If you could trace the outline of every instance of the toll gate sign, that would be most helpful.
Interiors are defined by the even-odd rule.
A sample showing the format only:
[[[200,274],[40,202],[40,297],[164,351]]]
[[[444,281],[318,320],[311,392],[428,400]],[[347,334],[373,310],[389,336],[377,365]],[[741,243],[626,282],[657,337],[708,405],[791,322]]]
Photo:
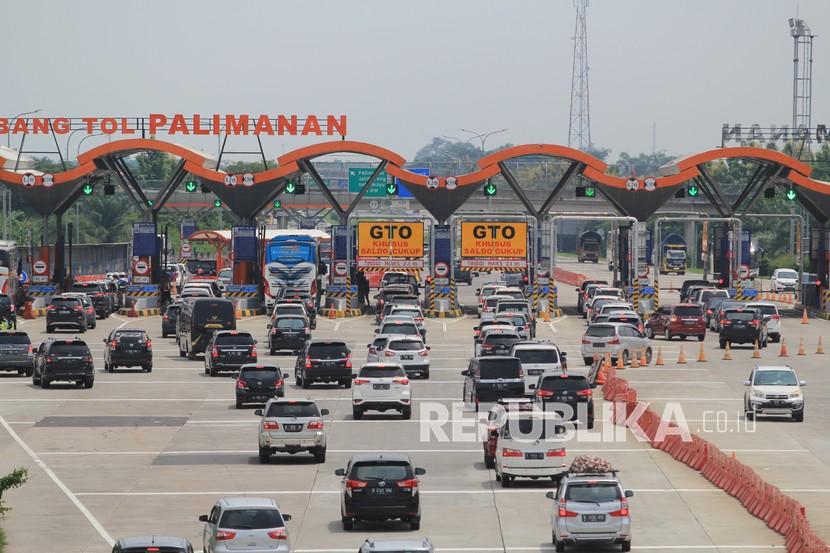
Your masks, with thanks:
[[[397,221],[359,221],[358,226],[358,234],[357,263],[360,268],[423,268],[424,244],[424,222],[416,221],[403,222]]]
[[[527,223],[517,221],[513,222],[495,221],[461,221],[461,267],[465,268],[524,269],[527,265]]]

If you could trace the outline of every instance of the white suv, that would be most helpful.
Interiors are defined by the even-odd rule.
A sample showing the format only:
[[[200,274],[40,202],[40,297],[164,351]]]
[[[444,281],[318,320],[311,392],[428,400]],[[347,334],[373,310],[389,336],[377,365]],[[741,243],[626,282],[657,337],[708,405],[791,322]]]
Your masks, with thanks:
[[[370,363],[362,366],[357,375],[353,375],[352,397],[353,419],[361,419],[366,410],[375,410],[383,412],[390,410],[396,410],[400,411],[404,419],[411,419],[411,385],[402,366],[398,364],[376,363]]]
[[[792,292],[796,292],[798,285],[798,274],[794,269],[779,268],[774,270],[771,280],[773,291],[778,292],[784,292],[788,291]]]
[[[781,317],[776,304],[769,302],[751,302],[746,305],[747,308],[753,308],[759,311],[766,321],[769,340],[775,343],[779,342],[781,338]]]
[[[804,418],[805,404],[804,396],[801,388],[807,385],[806,381],[799,380],[794,370],[788,366],[756,366],[750,374],[749,379],[745,381],[744,406],[747,419],[754,420],[756,415],[790,415],[795,422],[803,422]]]
[[[557,417],[540,409],[506,411],[497,430],[498,434],[495,455],[495,466],[496,480],[500,482],[502,487],[509,487],[515,478],[522,477],[535,479],[549,478],[558,482],[559,475],[565,467],[562,461],[566,454],[566,450],[563,439],[557,437],[557,429],[564,428]]]
[[[264,409],[255,411],[256,415],[261,417],[258,433],[259,439],[259,459],[262,464],[267,464],[274,452],[284,452],[292,454],[302,451],[307,451],[313,454],[317,463],[324,463],[326,456],[326,433],[323,417],[329,414],[328,409],[319,409],[315,402],[311,400],[279,399],[270,399]]]
[[[513,346],[510,355],[519,359],[525,376],[525,394],[532,394],[533,390],[529,387],[536,384],[541,376],[552,374],[560,374],[567,369],[566,356],[555,344],[539,342],[519,342]]]

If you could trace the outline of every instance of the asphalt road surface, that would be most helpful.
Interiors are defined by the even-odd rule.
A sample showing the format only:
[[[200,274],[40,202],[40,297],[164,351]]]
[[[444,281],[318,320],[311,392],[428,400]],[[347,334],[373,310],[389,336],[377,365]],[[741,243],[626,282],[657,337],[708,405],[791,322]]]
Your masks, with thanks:
[[[29,466],[30,482],[4,496],[13,509],[1,523],[8,533],[8,553],[52,552],[110,552],[112,540],[126,535],[169,534],[186,536],[201,550],[202,524],[197,520],[218,498],[243,494],[273,496],[293,519],[287,526],[295,552],[356,551],[365,538],[429,537],[440,551],[552,551],[550,524],[551,502],[544,497],[550,482],[518,480],[510,490],[497,486],[493,472],[484,467],[480,444],[469,429],[475,413],[460,404],[464,368],[472,352],[473,317],[427,321],[432,366],[430,381],[413,380],[415,403],[412,420],[404,422],[394,415],[368,415],[361,421],[352,420],[349,389],[317,385],[305,392],[289,380],[287,397],[313,397],[328,409],[328,460],[320,466],[306,455],[282,456],[263,466],[257,460],[257,421],[253,407],[235,410],[233,378],[205,376],[202,361],[180,359],[173,338],[161,339],[159,317],[129,319],[112,316],[84,335],[93,350],[97,374],[94,389],[54,386],[46,391],[15,375],[0,377],[0,472]],[[830,466],[828,357],[813,354],[820,334],[830,347],[830,323],[814,319],[802,326],[795,312],[782,321],[791,357],[779,360],[777,344],[763,350],[762,364],[790,363],[807,382],[805,423],[763,419],[752,426],[742,414],[743,381],[752,367],[751,348],[734,348],[732,361],[723,361],[713,333],[704,342],[708,363],[696,362],[698,342],[685,342],[688,365],[675,364],[682,342],[653,340],[653,348],[661,347],[667,365],[626,370],[624,376],[660,412],[670,402],[692,429],[757,469],[765,478],[804,503],[815,531],[830,540]],[[634,551],[766,551],[783,548],[783,539],[745,511],[737,501],[682,464],[625,434],[621,440],[599,440],[612,429],[600,394],[595,394],[598,424],[592,432],[582,431],[569,445],[566,461],[581,453],[603,456],[619,469],[624,485],[636,492],[631,501]],[[339,514],[339,478],[333,474],[353,453],[403,451],[428,472],[422,478],[422,530],[411,533],[403,523],[362,524],[353,532],[342,531]],[[115,327],[147,328],[153,338],[154,372],[122,371],[103,373],[103,338]],[[571,365],[582,363],[579,348],[585,321],[575,315],[573,286],[560,285],[560,301],[567,315],[538,327],[538,338],[553,341],[568,352]],[[364,360],[374,321],[365,317],[320,321],[313,337],[346,339],[358,364]],[[441,427],[450,439],[439,439],[424,422],[440,405],[455,417]],[[264,342],[266,318],[256,317],[239,321],[239,328],[251,331]],[[23,324],[35,344],[46,338],[44,318]],[[567,269],[595,276],[607,276],[599,266],[568,263]],[[294,357],[264,355],[260,357],[292,372]],[[475,285],[460,287],[461,301],[473,305]],[[800,338],[804,338],[808,356],[795,356]],[[663,305],[677,298],[663,294]]]

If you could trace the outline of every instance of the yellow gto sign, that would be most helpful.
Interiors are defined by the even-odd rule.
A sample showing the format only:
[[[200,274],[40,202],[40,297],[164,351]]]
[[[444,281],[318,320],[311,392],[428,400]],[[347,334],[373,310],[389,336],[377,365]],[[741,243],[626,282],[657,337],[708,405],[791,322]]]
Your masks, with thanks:
[[[358,265],[364,267],[380,266],[401,267],[423,267],[424,243],[424,226],[422,222],[359,221],[358,226]],[[411,259],[413,262],[400,264],[406,259]],[[402,261],[389,263],[390,259],[397,259]]]
[[[461,221],[461,263],[463,267],[472,266],[481,267],[490,264],[506,267],[515,265],[517,268],[525,266],[527,254],[527,222],[475,221]]]

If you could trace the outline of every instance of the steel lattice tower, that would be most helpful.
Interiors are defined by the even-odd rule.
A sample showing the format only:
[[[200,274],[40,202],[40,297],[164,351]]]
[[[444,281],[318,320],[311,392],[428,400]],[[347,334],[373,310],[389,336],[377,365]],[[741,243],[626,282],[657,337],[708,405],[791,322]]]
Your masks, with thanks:
[[[799,128],[810,129],[811,125],[812,85],[812,53],[814,36],[805,21],[792,17],[789,21],[790,32],[794,42],[794,51],[793,60],[794,64],[793,83],[793,113],[792,126],[793,136],[795,139]]]
[[[576,17],[573,41],[572,79],[568,139],[568,146],[582,150],[586,150],[591,146],[590,121],[590,116],[587,44],[586,13],[589,0],[574,0],[576,11]]]

